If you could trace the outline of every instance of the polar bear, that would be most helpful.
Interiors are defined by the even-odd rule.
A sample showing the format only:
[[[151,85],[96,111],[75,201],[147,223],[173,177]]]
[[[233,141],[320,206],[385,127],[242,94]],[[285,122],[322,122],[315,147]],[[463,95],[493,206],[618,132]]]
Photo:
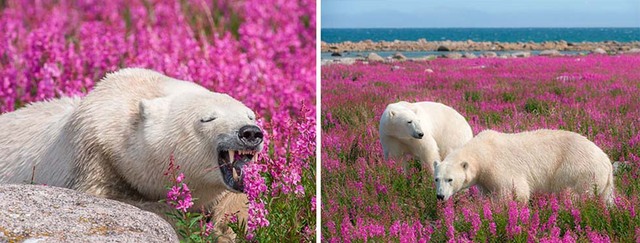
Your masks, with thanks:
[[[426,167],[433,174],[432,162],[439,161],[445,157],[453,150],[463,145],[473,137],[472,129],[464,117],[452,108],[443,104],[434,102],[423,102],[411,103],[402,101],[395,103],[389,104],[386,108],[381,117],[379,127],[380,139],[383,149],[385,161],[391,158],[398,158],[406,154],[412,155],[419,159],[424,167]],[[408,162],[404,161],[405,172],[408,172]]]
[[[480,189],[486,193],[492,192],[503,197],[514,193],[517,200],[527,202],[532,192],[540,192],[553,193],[565,190],[580,194],[593,195],[595,188],[600,196],[609,204],[613,203],[614,186],[612,165],[607,155],[595,144],[577,133],[559,130],[540,130],[509,134],[488,130],[482,132],[462,147],[454,151],[441,162],[434,162],[435,172],[434,176],[437,198],[441,200],[448,200],[454,193],[474,185],[478,185]]]
[[[256,124],[256,117],[253,111],[240,102],[225,94],[215,93],[193,83],[174,79],[150,70],[131,68],[109,74],[84,98],[62,98],[33,104],[13,112],[0,115],[0,183],[35,183],[68,188],[130,203],[152,211],[161,206],[154,204],[165,197],[168,180],[164,173],[168,167],[171,153],[184,175],[194,198],[198,199],[192,209],[197,210],[204,207],[214,210],[213,220],[219,220],[228,212],[243,211],[240,216],[246,216],[246,195],[240,193],[244,191],[242,167],[255,160],[263,147],[263,132]]]

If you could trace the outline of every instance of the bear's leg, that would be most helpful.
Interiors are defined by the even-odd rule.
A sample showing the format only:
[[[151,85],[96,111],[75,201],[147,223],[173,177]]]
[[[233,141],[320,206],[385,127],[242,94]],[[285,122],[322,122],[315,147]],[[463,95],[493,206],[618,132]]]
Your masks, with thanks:
[[[434,170],[433,164],[435,160],[436,161],[440,162],[441,160],[439,153],[439,149],[436,142],[432,136],[426,135],[420,140],[420,143],[418,144],[419,148],[415,150],[414,155],[420,159],[423,169],[427,169],[433,176]]]
[[[381,136],[381,142],[383,149],[384,156],[385,160],[393,159],[397,159],[401,157],[406,153],[406,149],[404,144],[403,144],[398,140],[394,138],[386,136]]]
[[[528,184],[525,180],[519,180],[514,182],[513,192],[515,193],[515,197],[517,201],[526,203],[529,201],[530,195],[530,188]]]
[[[382,135],[380,139],[383,148],[384,158],[385,160],[394,159],[399,159],[407,153],[406,145],[402,143],[397,139],[387,136]],[[409,170],[409,163],[405,160],[403,163],[403,169],[408,176]]]

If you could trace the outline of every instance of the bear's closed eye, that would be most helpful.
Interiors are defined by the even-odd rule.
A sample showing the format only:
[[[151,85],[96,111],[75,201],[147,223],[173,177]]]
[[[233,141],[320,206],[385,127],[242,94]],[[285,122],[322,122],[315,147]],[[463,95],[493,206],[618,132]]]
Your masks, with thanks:
[[[203,118],[199,120],[204,123],[204,122],[208,122],[212,121],[216,119],[215,117],[206,117],[208,118]]]

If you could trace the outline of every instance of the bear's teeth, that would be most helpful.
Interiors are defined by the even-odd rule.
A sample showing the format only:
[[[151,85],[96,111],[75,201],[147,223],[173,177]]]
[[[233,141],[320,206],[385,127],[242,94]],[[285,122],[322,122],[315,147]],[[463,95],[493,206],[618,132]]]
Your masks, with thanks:
[[[236,178],[236,181],[239,176],[236,169],[234,168],[232,170],[233,172],[233,176],[235,180]]]
[[[234,150],[230,150],[228,151],[230,160],[230,162],[228,163],[233,164],[234,160],[234,155],[235,151]]]

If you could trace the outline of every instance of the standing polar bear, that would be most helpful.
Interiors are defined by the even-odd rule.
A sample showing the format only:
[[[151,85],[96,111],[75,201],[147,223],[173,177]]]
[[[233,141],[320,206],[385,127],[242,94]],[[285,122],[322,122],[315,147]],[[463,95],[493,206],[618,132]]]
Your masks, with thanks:
[[[156,203],[165,197],[168,180],[163,174],[168,167],[170,155],[174,155],[175,161],[185,176],[194,198],[198,198],[193,208],[200,209],[202,205],[214,211],[213,220],[220,220],[226,212],[246,211],[246,194],[235,194],[244,191],[242,167],[255,159],[262,149],[263,133],[256,125],[254,112],[240,102],[225,94],[215,93],[193,83],[170,78],[154,71],[139,69],[125,69],[108,75],[84,98],[64,98],[35,103],[21,109],[0,116],[0,183],[28,183],[33,177],[35,183],[68,188],[130,203],[153,211],[164,207]]]
[[[607,155],[595,144],[579,134],[567,131],[557,130],[540,130],[511,134],[502,133],[490,130],[486,130],[479,134],[465,145],[451,153],[444,161],[434,163],[437,198],[441,200],[448,200],[454,193],[474,185],[479,185],[484,192],[496,192],[500,196],[507,196],[513,192],[518,200],[527,202],[532,192],[558,192],[568,189],[572,192],[577,193],[594,194],[594,188],[597,188],[597,193],[609,204],[613,203],[614,186],[612,165]]]
[[[380,139],[383,149],[385,159],[394,158],[398,158],[406,154],[412,155],[420,160],[423,166],[428,168],[433,175],[433,170],[432,163],[446,157],[450,152],[466,143],[473,137],[472,130],[465,118],[452,108],[440,103],[432,102],[422,102],[412,103],[401,101],[401,102],[389,104],[386,108],[381,117],[379,128]],[[405,171],[408,171],[408,162],[404,161],[404,165]]]

